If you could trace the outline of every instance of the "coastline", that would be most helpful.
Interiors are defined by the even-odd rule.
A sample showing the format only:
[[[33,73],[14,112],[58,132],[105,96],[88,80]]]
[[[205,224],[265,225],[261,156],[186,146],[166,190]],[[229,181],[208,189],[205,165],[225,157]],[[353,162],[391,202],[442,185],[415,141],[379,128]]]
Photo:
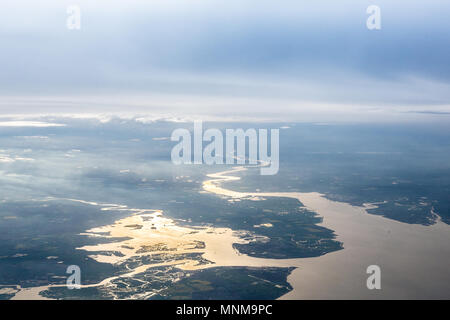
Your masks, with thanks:
[[[367,213],[368,209],[374,208],[375,204],[366,204],[362,207],[354,206],[346,203],[329,200],[322,194],[314,192],[310,193],[290,192],[238,192],[223,188],[220,184],[240,179],[229,175],[247,169],[243,167],[208,175],[212,179],[204,182],[204,190],[223,196],[241,199],[245,198],[256,200],[269,197],[295,198],[308,209],[315,212],[323,219],[319,225],[335,231],[336,240],[343,243],[344,249],[326,254],[319,257],[296,259],[293,267],[297,267],[287,278],[293,289],[279,299],[425,299],[448,299],[450,295],[450,273],[448,269],[450,262],[450,227],[438,218],[435,224],[430,226],[408,224],[389,219],[382,216]],[[366,286],[367,273],[365,268],[375,264],[381,267],[382,290],[368,290]],[[442,260],[435,260],[438,256]]]
[[[227,198],[261,201],[269,197],[291,198],[295,199],[322,218],[322,222],[318,224],[335,232],[336,240],[343,243],[343,249],[312,258],[273,259],[251,257],[240,253],[232,246],[236,243],[247,243],[252,240],[243,240],[238,231],[227,228],[199,227],[179,227],[174,220],[164,217],[161,210],[128,208],[122,205],[101,204],[73,199],[66,200],[82,202],[88,205],[101,206],[103,210],[118,210],[129,211],[131,215],[117,221],[113,224],[88,230],[82,235],[107,238],[127,238],[122,241],[114,241],[76,249],[96,253],[88,257],[103,263],[120,264],[133,257],[170,252],[176,255],[197,253],[210,263],[199,264],[195,259],[168,260],[161,263],[142,265],[123,274],[107,278],[97,284],[81,285],[82,288],[104,286],[119,278],[132,277],[155,267],[164,266],[174,266],[182,270],[199,270],[214,267],[295,267],[287,279],[293,289],[278,299],[395,299],[434,298],[445,299],[449,297],[450,274],[447,267],[450,263],[450,249],[446,244],[450,243],[450,227],[439,220],[433,226],[413,225],[366,213],[368,209],[373,208],[377,204],[366,204],[360,207],[327,199],[324,195],[316,192],[307,193],[293,192],[239,192],[224,188],[223,183],[240,180],[235,174],[248,169],[244,167],[235,167],[229,170],[207,175],[208,179],[203,182],[203,191]],[[48,299],[39,294],[53,287],[64,287],[65,283],[31,288],[16,286],[17,290],[13,299]],[[382,290],[368,290],[366,286],[366,268],[373,264],[381,266]],[[120,255],[101,255],[102,251],[122,253]],[[139,298],[151,297],[154,293],[139,294]],[[153,249],[141,251],[149,246]],[[435,260],[436,255],[443,260]],[[198,242],[205,245],[199,247]]]

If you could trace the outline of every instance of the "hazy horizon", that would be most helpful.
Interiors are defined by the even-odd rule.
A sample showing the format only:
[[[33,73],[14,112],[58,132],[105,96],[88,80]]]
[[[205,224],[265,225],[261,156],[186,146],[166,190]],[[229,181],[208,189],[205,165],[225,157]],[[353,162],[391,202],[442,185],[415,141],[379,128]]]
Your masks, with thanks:
[[[381,30],[368,30],[366,26],[368,1],[317,1],[313,4],[290,1],[163,1],[85,1],[19,1],[3,4],[0,16],[0,37],[2,41],[0,85],[0,114],[59,113],[108,113],[127,112],[151,114],[161,112],[199,116],[225,116],[235,112],[236,117],[272,118],[278,116],[278,120],[317,121],[386,121],[393,117],[395,121],[448,121],[450,112],[450,50],[448,45],[450,24],[445,14],[450,8],[447,1],[376,1],[381,10]],[[81,11],[81,30],[69,30],[66,26],[67,6],[77,4]]]

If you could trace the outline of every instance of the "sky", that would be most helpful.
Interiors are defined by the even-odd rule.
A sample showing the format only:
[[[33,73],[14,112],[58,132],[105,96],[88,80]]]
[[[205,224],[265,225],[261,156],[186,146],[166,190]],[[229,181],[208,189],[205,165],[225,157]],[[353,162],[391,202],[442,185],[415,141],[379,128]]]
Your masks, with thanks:
[[[361,0],[274,1],[262,0],[95,0],[47,1],[17,0],[0,4],[0,115],[59,113],[167,113],[185,115],[233,116],[237,118],[284,119],[303,121],[355,120],[365,121],[393,119],[397,121],[423,119],[434,121],[449,121],[450,114],[450,2],[434,0],[409,1]],[[371,5],[378,5],[381,11],[381,30],[370,30],[366,27],[367,9]],[[81,30],[69,30],[66,25],[68,5],[78,5],[81,11]]]

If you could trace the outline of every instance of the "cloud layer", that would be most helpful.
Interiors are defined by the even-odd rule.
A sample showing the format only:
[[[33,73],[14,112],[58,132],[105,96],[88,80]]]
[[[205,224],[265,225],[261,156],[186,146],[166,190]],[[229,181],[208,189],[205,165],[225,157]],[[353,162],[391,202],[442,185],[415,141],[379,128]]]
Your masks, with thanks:
[[[0,15],[0,36],[2,40],[0,84],[0,111],[4,113],[54,110],[48,105],[40,105],[34,97],[59,97],[57,109],[64,111],[113,111],[115,98],[101,99],[106,96],[119,96],[124,105],[139,111],[151,111],[160,106],[178,111],[197,108],[199,113],[205,112],[197,101],[208,101],[208,111],[219,112],[215,108],[239,99],[240,105],[237,111],[255,112],[263,102],[271,101],[289,114],[296,114],[289,105],[313,106],[326,104],[330,109],[348,106],[433,112],[442,117],[449,111],[450,99],[450,19],[450,3],[446,1],[341,1],[321,0],[312,2],[252,0],[240,1],[193,0],[145,1],[76,1],[81,10],[81,31],[67,30],[66,25],[68,1],[30,1],[21,0],[4,5]],[[381,8],[382,30],[371,31],[366,28],[366,7],[375,3]],[[177,96],[183,103],[173,103]],[[73,103],[84,99],[86,104]],[[18,96],[22,98],[22,103],[17,103]]]

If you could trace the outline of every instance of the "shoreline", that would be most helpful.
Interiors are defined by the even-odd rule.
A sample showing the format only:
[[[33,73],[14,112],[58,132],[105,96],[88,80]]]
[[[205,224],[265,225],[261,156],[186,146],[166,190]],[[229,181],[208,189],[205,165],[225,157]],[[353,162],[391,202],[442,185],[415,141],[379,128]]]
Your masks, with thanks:
[[[448,269],[450,262],[450,227],[437,218],[435,225],[428,226],[407,224],[378,215],[370,214],[365,210],[373,208],[377,204],[366,204],[360,207],[327,199],[323,194],[313,192],[309,193],[291,192],[237,192],[221,187],[221,183],[235,181],[241,178],[228,175],[247,169],[243,167],[208,175],[212,179],[204,182],[203,186],[204,190],[220,195],[237,199],[245,198],[255,200],[270,197],[295,198],[308,209],[319,215],[323,219],[319,225],[334,231],[337,240],[343,243],[344,248],[318,257],[296,259],[296,267],[287,278],[293,290],[278,299],[418,299],[422,298],[445,299],[450,298],[450,273]],[[374,264],[381,267],[382,290],[368,290],[366,286],[367,277],[366,268]]]
[[[89,205],[102,206],[102,210],[116,210],[129,211],[131,215],[117,221],[113,224],[88,230],[83,235],[108,238],[129,237],[123,241],[109,242],[76,249],[97,253],[89,257],[99,262],[115,264],[124,263],[128,258],[160,253],[162,246],[175,254],[198,253],[211,263],[199,264],[193,259],[171,260],[156,264],[142,265],[123,274],[107,278],[97,284],[81,285],[82,288],[104,286],[119,278],[132,277],[157,266],[174,266],[182,270],[198,270],[215,267],[295,267],[286,279],[293,289],[278,299],[384,299],[433,298],[448,299],[450,295],[450,274],[447,267],[450,263],[450,227],[438,219],[434,225],[428,226],[407,224],[366,212],[377,204],[366,204],[362,207],[326,199],[324,195],[316,192],[305,193],[295,192],[239,192],[224,188],[221,184],[242,179],[234,174],[247,170],[247,167],[235,167],[229,170],[208,174],[202,185],[203,191],[227,198],[261,201],[269,197],[292,198],[323,219],[317,224],[335,232],[336,240],[343,243],[343,249],[312,258],[270,259],[251,257],[232,248],[234,243],[246,243],[240,236],[240,232],[229,228],[197,227],[181,227],[173,220],[162,216],[162,211],[150,209],[135,209],[120,205],[102,204],[73,199],[66,200],[83,202]],[[15,287],[19,290],[12,299],[48,299],[39,294],[53,287],[62,287],[66,284],[26,288]],[[373,264],[381,266],[382,290],[368,290],[366,286],[366,268]],[[122,256],[99,255],[100,251],[120,252]],[[146,252],[138,249],[146,247],[159,247]],[[153,293],[143,293],[137,297],[150,297]],[[199,242],[204,243],[204,247],[196,247]],[[443,260],[436,261],[436,256]]]

